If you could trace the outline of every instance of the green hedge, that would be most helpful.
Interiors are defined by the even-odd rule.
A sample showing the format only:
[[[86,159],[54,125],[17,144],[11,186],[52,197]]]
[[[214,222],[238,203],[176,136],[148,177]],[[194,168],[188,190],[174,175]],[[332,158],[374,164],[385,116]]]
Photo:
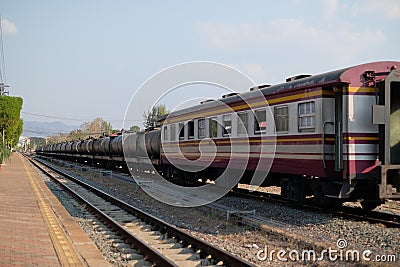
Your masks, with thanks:
[[[0,96],[0,156],[0,160],[3,161],[3,159],[9,157],[11,148],[17,145],[19,138],[22,133],[23,129],[23,122],[20,116],[21,108],[22,110],[23,99],[20,97]]]

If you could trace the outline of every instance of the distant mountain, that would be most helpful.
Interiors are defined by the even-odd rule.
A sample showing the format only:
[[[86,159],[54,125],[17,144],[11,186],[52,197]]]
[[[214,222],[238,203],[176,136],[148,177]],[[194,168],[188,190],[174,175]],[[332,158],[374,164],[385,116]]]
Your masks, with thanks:
[[[79,129],[79,126],[76,126],[68,125],[58,121],[52,122],[46,122],[28,121],[24,121],[23,130],[23,136],[34,137],[43,137],[60,134],[61,133],[68,133],[75,129]]]

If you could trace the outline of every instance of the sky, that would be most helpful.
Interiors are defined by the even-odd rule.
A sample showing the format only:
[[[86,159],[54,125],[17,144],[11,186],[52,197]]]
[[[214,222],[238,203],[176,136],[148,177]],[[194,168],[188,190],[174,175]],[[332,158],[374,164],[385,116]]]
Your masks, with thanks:
[[[214,62],[234,67],[248,77],[256,84],[274,84],[283,82],[288,77],[300,74],[316,74],[373,61],[390,60],[400,61],[399,44],[400,0],[356,0],[352,1],[331,0],[236,1],[232,0],[208,1],[122,1],[84,0],[56,1],[0,0],[0,8],[3,36],[6,82],[11,95],[24,98],[22,118],[27,121],[57,121],[76,126],[99,117],[111,122],[114,128],[121,128],[130,100],[138,89],[150,78],[161,71],[172,66],[188,62],[199,61]],[[178,104],[196,96],[203,89],[187,85],[187,91],[164,101],[168,109],[173,109]],[[129,108],[131,124],[142,126],[142,114],[154,103],[142,103]],[[219,98],[223,92],[209,88],[205,90],[207,97]]]

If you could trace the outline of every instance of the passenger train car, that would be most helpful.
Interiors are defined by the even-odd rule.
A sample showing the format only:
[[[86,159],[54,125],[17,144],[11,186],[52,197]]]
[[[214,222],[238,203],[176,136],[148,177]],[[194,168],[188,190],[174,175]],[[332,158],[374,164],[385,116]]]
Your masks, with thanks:
[[[249,92],[238,94],[229,94],[218,100],[205,101],[199,105],[170,113],[161,122],[161,128],[140,133],[46,146],[37,150],[38,154],[54,156],[115,166],[137,166],[137,170],[146,168],[144,158],[149,158],[158,171],[169,180],[181,180],[216,179],[228,168],[243,168],[241,183],[250,183],[255,173],[263,176],[263,185],[280,185],[282,196],[299,202],[312,195],[318,203],[325,205],[347,201],[362,200],[363,208],[372,209],[386,199],[400,199],[400,71],[396,69],[400,62],[385,61],[368,63],[316,75],[301,75],[290,78],[284,83],[271,86],[263,85],[253,88]],[[199,170],[194,172],[186,169]]]

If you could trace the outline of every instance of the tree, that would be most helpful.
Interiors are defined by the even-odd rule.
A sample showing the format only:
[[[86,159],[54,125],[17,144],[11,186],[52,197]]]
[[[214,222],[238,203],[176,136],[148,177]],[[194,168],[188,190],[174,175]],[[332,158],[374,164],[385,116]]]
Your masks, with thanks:
[[[13,147],[17,145],[19,138],[22,133],[23,123],[22,119],[20,117],[20,112],[22,108],[23,99],[19,97],[1,96],[0,97],[0,159],[1,161],[10,155],[9,151]]]
[[[97,118],[91,122],[85,122],[81,124],[80,129],[73,130],[68,134],[61,134],[54,136],[52,136],[47,139],[47,143],[51,144],[56,143],[79,140],[84,140],[90,137],[97,138],[105,134],[109,134],[111,133],[118,132],[118,130],[113,130],[111,123],[105,121],[101,118]]]
[[[45,138],[35,137],[30,137],[30,141],[29,148],[34,150],[35,149],[38,147],[44,146],[46,144],[46,140]]]
[[[165,104],[161,104],[159,105],[153,106],[153,108],[143,114],[144,122],[145,123],[143,123],[146,130],[154,127],[156,122],[159,117],[163,115],[168,114]]]
[[[87,138],[87,133],[86,133],[80,129],[74,129],[76,130],[72,130],[69,134],[69,139],[70,137],[71,141],[82,140]]]
[[[55,136],[51,136],[47,138],[47,143],[50,144],[54,144],[63,142],[70,141],[69,134],[65,134],[63,133]]]
[[[81,125],[80,128],[81,131],[92,137],[97,138],[101,136],[105,133],[111,133],[112,131],[112,127],[111,123],[105,121],[101,118],[97,118],[91,122],[86,122]]]
[[[129,130],[134,133],[140,132],[140,127],[135,125],[133,126],[131,126]]]

